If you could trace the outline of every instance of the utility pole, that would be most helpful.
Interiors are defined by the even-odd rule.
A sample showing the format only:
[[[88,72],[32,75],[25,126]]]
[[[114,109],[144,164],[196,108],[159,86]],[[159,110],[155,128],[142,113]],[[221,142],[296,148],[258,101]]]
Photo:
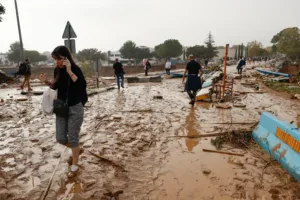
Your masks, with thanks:
[[[16,13],[18,28],[19,35],[20,45],[20,54],[21,62],[24,62],[25,60],[24,53],[23,44],[21,30],[20,24],[18,11],[17,0],[14,0],[15,4]]]

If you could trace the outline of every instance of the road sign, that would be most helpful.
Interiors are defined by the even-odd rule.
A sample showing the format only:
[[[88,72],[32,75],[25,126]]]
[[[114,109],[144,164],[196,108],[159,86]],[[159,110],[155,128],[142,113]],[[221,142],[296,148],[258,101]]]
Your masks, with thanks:
[[[75,52],[76,54],[76,51],[75,40],[73,39],[69,40],[64,40],[64,43],[66,47],[70,50],[70,52],[74,54]]]
[[[69,21],[68,21],[65,28],[62,38],[65,39],[73,38],[77,38],[77,36],[74,30]]]

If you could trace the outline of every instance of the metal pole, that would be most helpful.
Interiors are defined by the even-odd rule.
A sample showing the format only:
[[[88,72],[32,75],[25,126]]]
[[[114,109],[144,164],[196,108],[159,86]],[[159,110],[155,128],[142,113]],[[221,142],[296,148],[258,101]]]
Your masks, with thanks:
[[[16,13],[18,28],[19,35],[20,45],[20,49],[21,47],[20,52],[20,57],[23,62],[25,61],[24,53],[23,44],[21,30],[18,11],[17,1],[15,0],[14,0],[15,4]]]
[[[71,44],[70,35],[71,37],[71,32],[69,22],[68,23],[69,27],[68,25],[68,33],[69,31],[68,37],[69,49],[72,54],[73,52],[72,51]]]
[[[229,44],[226,44],[225,56],[224,63],[224,70],[223,85],[222,98],[224,98],[225,91],[226,85],[226,75],[227,61],[228,52]]]

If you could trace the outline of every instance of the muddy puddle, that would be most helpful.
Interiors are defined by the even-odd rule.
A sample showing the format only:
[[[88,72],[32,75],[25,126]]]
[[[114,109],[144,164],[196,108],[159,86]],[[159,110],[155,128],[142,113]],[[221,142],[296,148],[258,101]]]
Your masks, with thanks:
[[[11,199],[40,199],[47,187],[50,178],[56,168],[46,199],[98,199],[102,200],[121,199],[190,199],[218,199],[296,199],[300,196],[297,192],[300,188],[298,184],[275,162],[265,167],[271,159],[255,145],[248,149],[233,148],[229,145],[224,145],[223,150],[246,155],[236,156],[205,152],[202,149],[216,149],[211,143],[211,138],[179,138],[173,136],[194,136],[240,128],[247,128],[251,125],[238,125],[231,122],[254,122],[259,120],[260,112],[266,111],[271,112],[283,119],[290,121],[297,117],[299,106],[294,102],[269,93],[241,95],[238,101],[247,105],[245,108],[217,109],[213,103],[198,102],[193,109],[188,103],[189,99],[183,91],[181,79],[169,79],[159,83],[128,84],[123,90],[112,90],[92,96],[89,100],[89,106],[85,107],[85,119],[82,127],[80,142],[85,150],[80,159],[80,172],[77,178],[67,179],[68,165],[66,161],[70,155],[70,151],[66,150],[55,141],[55,116],[44,116],[40,111],[41,96],[29,97],[28,101],[19,103],[17,110],[14,103],[4,105],[5,110],[12,112],[12,118],[0,120],[0,198]],[[241,91],[252,90],[236,82],[234,90]]]

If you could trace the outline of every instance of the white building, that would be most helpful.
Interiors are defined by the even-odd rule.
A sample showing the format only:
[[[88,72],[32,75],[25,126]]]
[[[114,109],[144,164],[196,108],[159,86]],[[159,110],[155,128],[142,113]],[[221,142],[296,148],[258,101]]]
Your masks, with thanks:
[[[116,59],[117,59],[124,65],[134,65],[134,59],[129,60],[129,59],[122,58],[120,51],[109,51],[107,54],[109,62],[110,63],[106,62],[108,61],[102,62],[102,65],[108,65],[112,66]],[[154,48],[150,48],[145,46],[137,46],[140,48],[149,48],[150,52],[153,52],[154,50]]]
[[[0,66],[9,66],[13,64],[14,63],[10,62],[7,58],[7,54],[5,53],[0,53]]]

